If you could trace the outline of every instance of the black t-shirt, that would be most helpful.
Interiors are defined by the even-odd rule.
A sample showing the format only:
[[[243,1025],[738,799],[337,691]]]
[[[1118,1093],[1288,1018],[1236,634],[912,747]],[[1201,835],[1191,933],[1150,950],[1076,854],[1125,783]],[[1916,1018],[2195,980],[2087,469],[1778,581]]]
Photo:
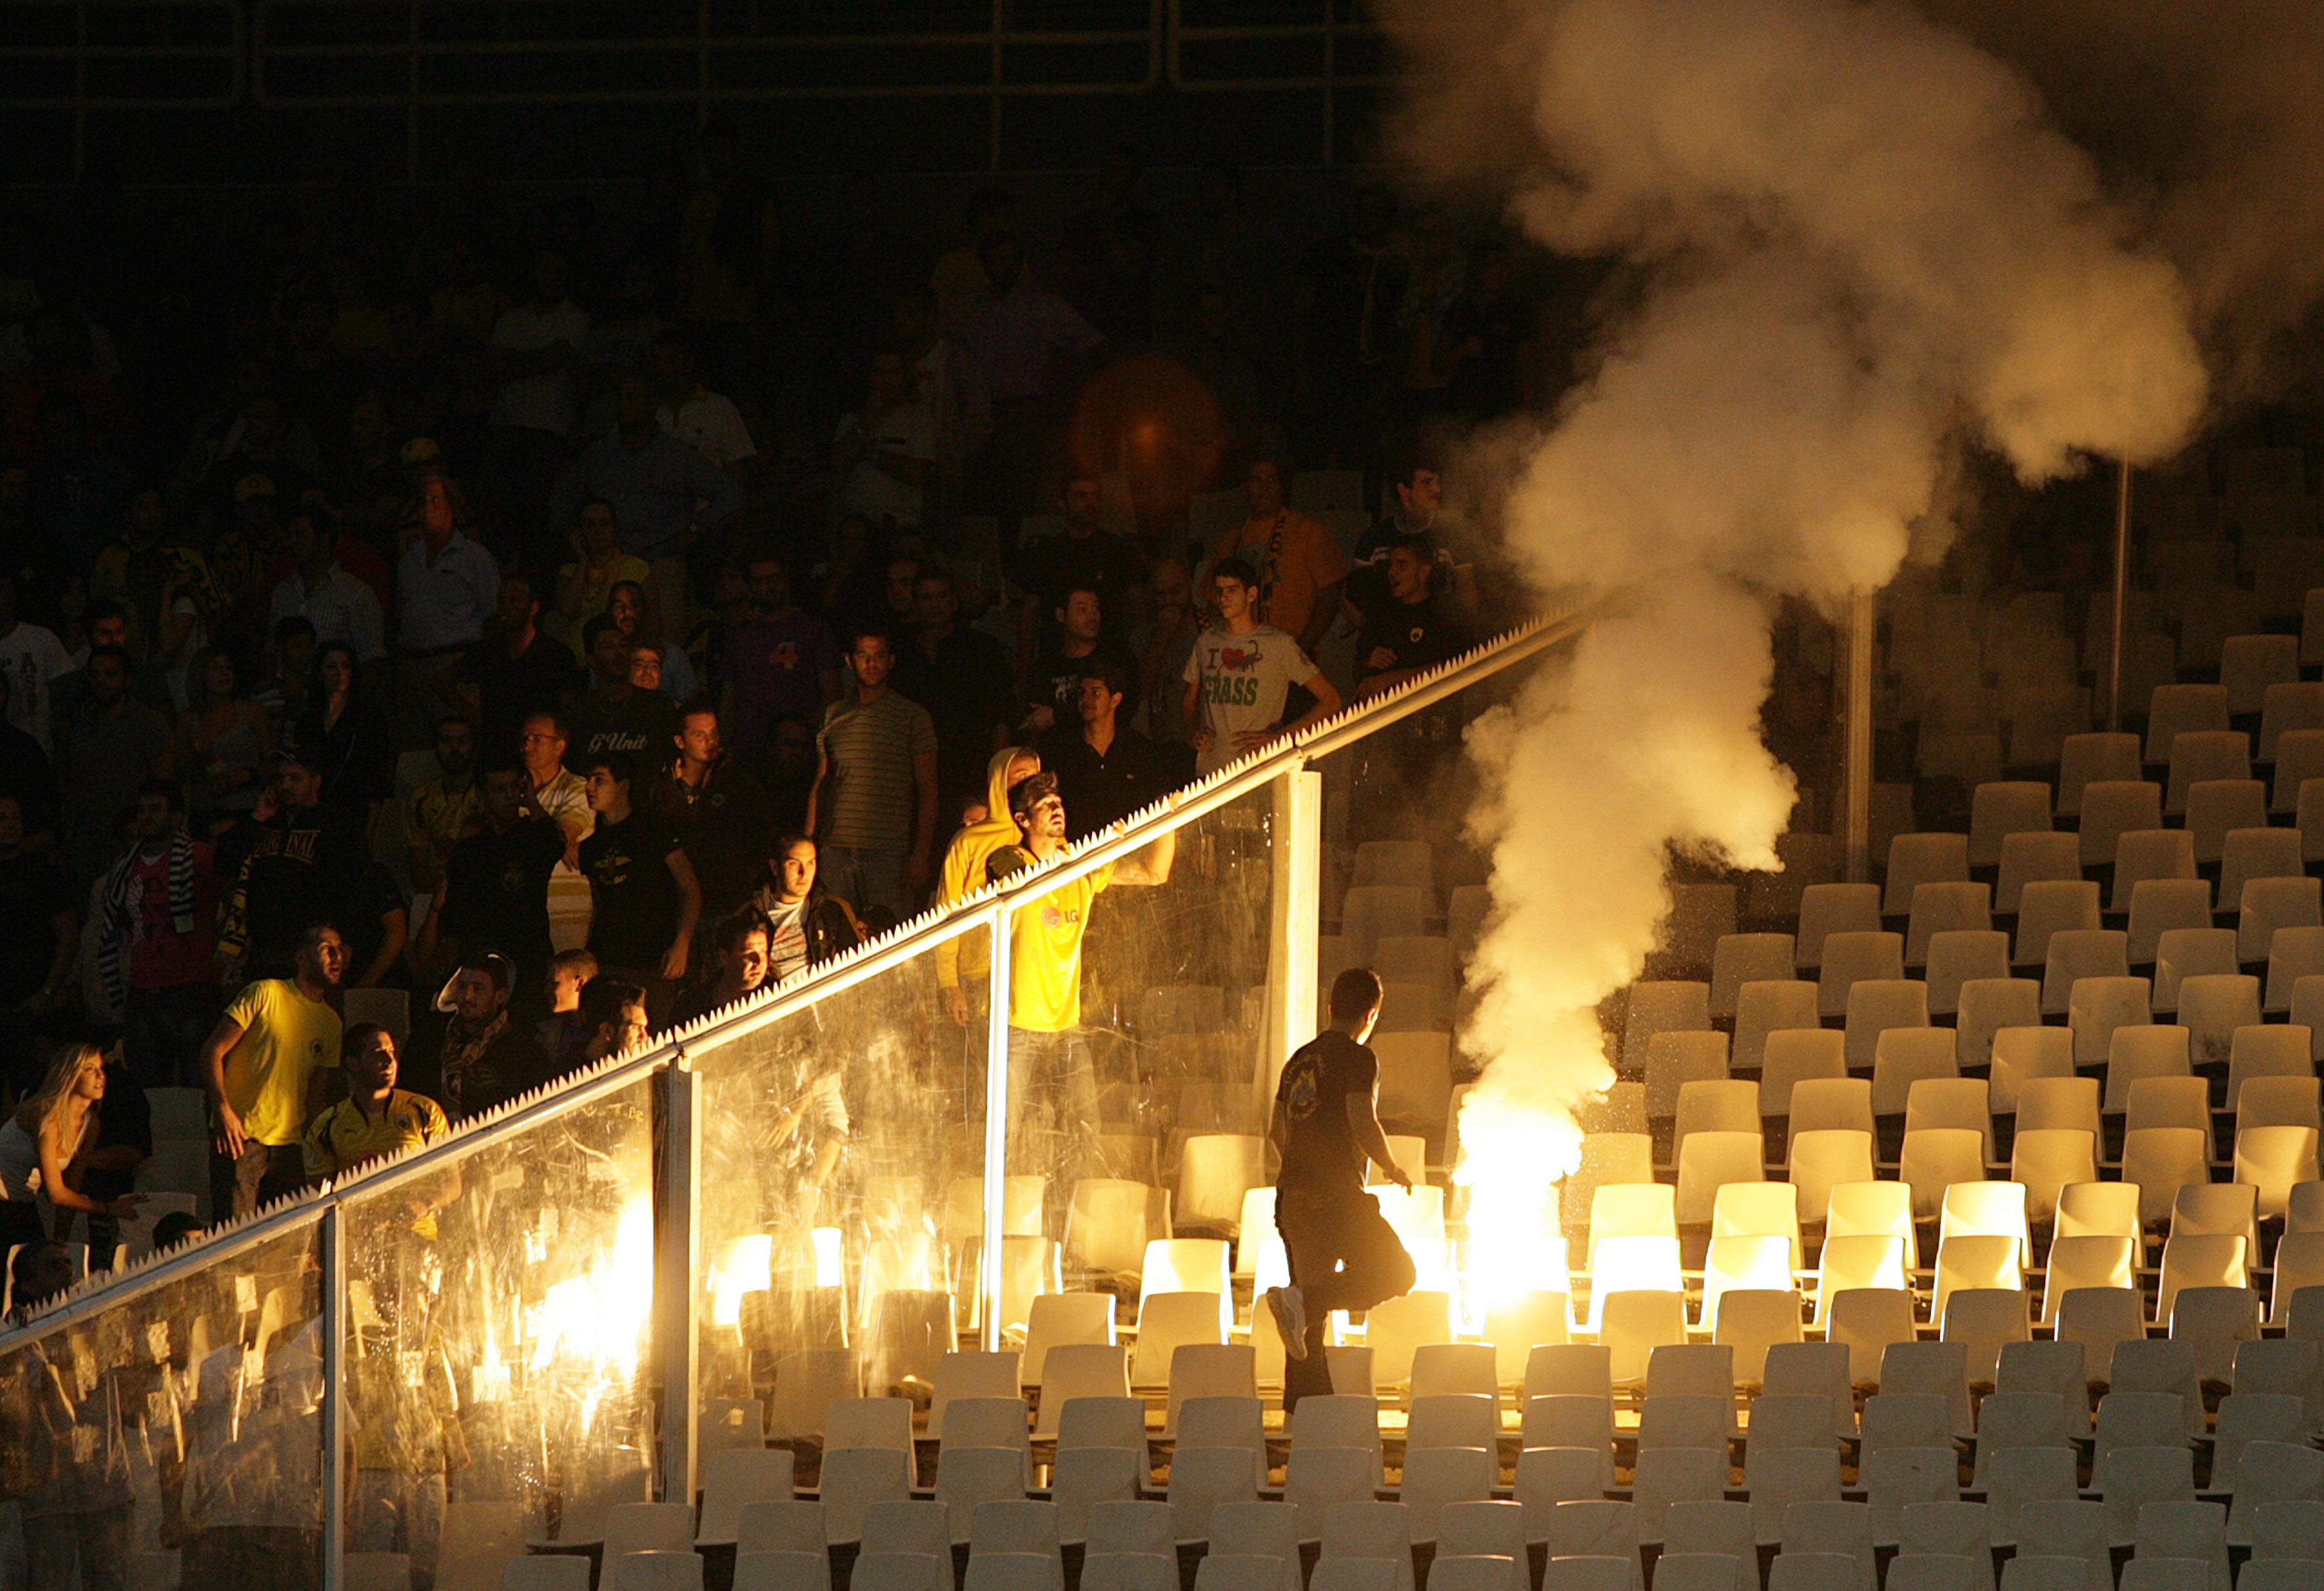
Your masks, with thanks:
[[[1285,1067],[1277,1093],[1277,1111],[1287,1125],[1277,1187],[1311,1192],[1362,1189],[1368,1157],[1357,1144],[1347,1118],[1345,1100],[1351,1096],[1370,1100],[1377,1082],[1378,1062],[1372,1051],[1338,1029],[1328,1030],[1294,1053]]]
[[[1078,706],[1083,670],[1109,656],[1122,667],[1128,687],[1117,715],[1125,721],[1134,716],[1139,699],[1137,686],[1139,672],[1135,661],[1102,636],[1093,651],[1082,657],[1068,656],[1063,649],[1063,636],[1056,636],[1044,643],[1036,654],[1028,685],[1028,707],[1047,705],[1052,708],[1057,725],[1074,725],[1079,722]]]
[[[1171,786],[1170,772],[1149,739],[1120,723],[1107,753],[1102,759],[1084,736],[1081,725],[1075,720],[1063,723],[1040,740],[1043,767],[1056,774],[1065,809],[1068,840],[1076,841],[1128,816],[1167,792]]]
[[[385,866],[374,860],[366,864],[362,877],[349,887],[339,923],[348,951],[346,975],[350,980],[363,975],[381,948],[385,935],[382,920],[393,911],[408,911],[409,902]],[[391,986],[402,984],[401,958],[385,971],[383,977]]]
[[[1433,594],[1427,601],[1407,605],[1387,599],[1370,611],[1360,633],[1355,654],[1359,679],[1391,671],[1435,667],[1460,654],[1473,643],[1467,625],[1448,613],[1443,598]],[[1394,659],[1383,667],[1373,662],[1374,649],[1385,649]]]
[[[448,856],[446,871],[447,900],[440,930],[456,942],[464,956],[495,948],[509,956],[530,984],[544,976],[552,952],[547,900],[550,873],[564,856],[565,833],[554,821],[525,818],[500,835],[486,830],[457,841]]]
[[[478,749],[481,754],[515,754],[523,720],[533,713],[557,710],[561,692],[576,685],[579,670],[570,652],[560,642],[539,632],[521,656],[511,658],[503,637],[493,634],[467,649],[460,659],[455,678],[477,688],[480,717]],[[567,751],[578,750],[577,739]]]
[[[55,953],[54,918],[75,906],[74,897],[61,868],[46,856],[27,854],[0,861],[0,1004],[13,1007],[40,991],[46,978]]]
[[[650,766],[660,767],[675,755],[674,737],[680,725],[675,705],[664,692],[634,689],[618,704],[594,694],[576,704],[573,711],[567,765],[585,773],[587,756],[619,751]]]
[[[1145,575],[1145,561],[1137,545],[1127,538],[1101,532],[1082,538],[1065,532],[1040,538],[1028,544],[1021,553],[1025,585],[1035,594],[1040,606],[1040,624],[1044,634],[1054,633],[1056,624],[1055,615],[1073,589],[1092,589],[1098,593],[1104,633],[1121,635],[1129,631],[1130,593]]]
[[[638,968],[657,966],[674,938],[680,896],[667,859],[681,848],[678,831],[667,819],[635,810],[619,824],[600,819],[595,829],[580,846],[580,865],[593,890],[593,914],[588,946],[606,968]]]
[[[678,780],[666,781],[660,809],[669,817],[696,872],[703,900],[702,916],[706,922],[715,922],[738,907],[766,876],[765,867],[779,833],[769,796],[759,782],[730,759],[715,763],[691,799]]]
[[[259,976],[285,976],[300,939],[310,923],[326,919],[337,922],[361,911],[370,900],[364,889],[368,858],[360,809],[325,805],[299,810],[267,822],[240,825],[231,837],[244,858],[240,864],[240,894],[247,957]]]

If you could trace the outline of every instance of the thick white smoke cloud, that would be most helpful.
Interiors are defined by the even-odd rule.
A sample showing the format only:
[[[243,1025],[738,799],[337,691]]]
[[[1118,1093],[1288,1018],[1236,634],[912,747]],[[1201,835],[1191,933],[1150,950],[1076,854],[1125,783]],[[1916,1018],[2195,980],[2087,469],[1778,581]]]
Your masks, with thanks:
[[[1966,443],[1995,449],[2028,482],[2070,471],[2089,452],[2150,461],[2181,447],[2202,410],[2206,383],[2186,292],[2171,262],[2129,244],[2130,220],[2104,198],[2095,166],[2048,123],[2032,86],[2004,63],[1906,7],[1823,0],[1396,0],[1386,10],[1427,84],[1404,118],[1405,149],[1445,178],[1507,185],[1513,216],[1554,249],[1627,255],[1653,284],[1628,322],[1608,332],[1596,369],[1518,467],[1504,511],[1510,551],[1545,586],[1630,589],[1628,615],[1584,639],[1567,671],[1478,726],[1471,742],[1494,791],[1476,822],[1493,851],[1495,916],[1473,970],[1486,988],[1462,1044],[1487,1068],[1462,1114],[1463,1177],[1493,1222],[1537,1223],[1557,1145],[1575,1142],[1563,1106],[1608,1079],[1593,1008],[1639,973],[1665,907],[1668,846],[1766,867],[1793,802],[1792,779],[1759,745],[1758,716],[1771,674],[1767,605],[1780,593],[1832,602],[1888,582]]]

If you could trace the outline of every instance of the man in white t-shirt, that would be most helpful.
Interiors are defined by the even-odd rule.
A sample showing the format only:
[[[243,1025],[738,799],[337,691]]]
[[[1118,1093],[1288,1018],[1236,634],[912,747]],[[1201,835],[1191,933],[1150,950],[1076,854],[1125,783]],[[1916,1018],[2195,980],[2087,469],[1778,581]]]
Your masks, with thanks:
[[[1258,590],[1257,572],[1247,562],[1229,558],[1214,567],[1210,579],[1220,624],[1201,634],[1185,665],[1185,717],[1194,725],[1198,772],[1207,774],[1283,735],[1295,734],[1338,711],[1341,695],[1287,633],[1257,622],[1251,614]],[[1296,684],[1310,693],[1314,702],[1305,713],[1279,727],[1290,686]]]
[[[21,621],[17,616],[18,593],[14,577],[0,572],[0,671],[7,677],[6,715],[12,726],[35,737],[43,750],[53,753],[51,735],[51,683],[72,670],[69,655],[55,634],[42,626]]]
[[[487,425],[541,432],[560,439],[570,433],[576,414],[572,367],[589,328],[589,316],[567,298],[567,264],[563,254],[545,249],[535,257],[532,297],[500,314],[489,338],[495,367],[504,378],[489,413]]]
[[[835,447],[835,471],[842,479],[835,504],[840,515],[860,514],[877,522],[884,517],[900,527],[916,527],[921,521],[926,490],[937,449],[935,424],[917,397],[914,368],[899,351],[882,350],[872,359],[868,405],[841,421]]]
[[[740,481],[746,484],[759,454],[742,415],[728,396],[707,390],[698,378],[691,347],[682,334],[670,328],[655,336],[645,368],[657,402],[657,420],[662,430],[685,440]]]

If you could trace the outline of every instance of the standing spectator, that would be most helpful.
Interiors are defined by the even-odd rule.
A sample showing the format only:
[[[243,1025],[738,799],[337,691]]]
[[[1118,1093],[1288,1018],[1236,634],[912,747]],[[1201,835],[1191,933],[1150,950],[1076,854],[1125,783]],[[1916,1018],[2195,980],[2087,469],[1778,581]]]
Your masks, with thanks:
[[[987,795],[982,815],[955,832],[947,848],[935,903],[948,904],[985,887],[990,881],[989,864],[995,853],[1019,845],[1020,835],[1009,811],[1009,791],[1043,770],[1036,751],[1019,745],[999,750],[989,761]],[[946,1012],[956,1024],[966,1024],[973,1009],[982,1006],[982,992],[989,974],[989,946],[983,934],[971,934],[949,938],[936,947],[937,976]]]
[[[549,896],[551,876],[567,855],[567,833],[539,808],[528,772],[511,763],[487,763],[483,776],[482,828],[453,845],[446,860],[438,902],[423,925],[419,955],[421,965],[434,968],[497,952],[512,960],[520,976],[537,987],[546,976],[551,957]]]
[[[559,948],[569,948],[586,938],[592,901],[587,882],[579,872],[578,845],[595,827],[584,779],[563,765],[569,741],[564,720],[555,713],[540,712],[530,717],[521,729],[519,755],[532,788],[532,800],[566,837],[566,852],[552,875],[548,897],[552,940]]]
[[[143,1201],[143,1196],[124,1193],[100,1199],[81,1191],[89,1153],[96,1143],[108,1079],[102,1054],[93,1044],[77,1043],[61,1046],[41,1087],[0,1125],[0,1247],[48,1243],[51,1237],[40,1215],[40,1198],[60,1211],[78,1211],[113,1219],[130,1218]]]
[[[989,183],[973,190],[963,208],[967,240],[939,256],[930,274],[931,289],[942,311],[949,315],[964,302],[985,296],[991,285],[981,259],[982,247],[989,237],[1017,231],[1018,200],[1012,191]]]
[[[510,1006],[517,973],[509,957],[492,951],[469,952],[435,1002],[437,1011],[449,1013],[440,1052],[440,1096],[453,1115],[466,1118],[487,1111],[540,1084],[549,1076],[549,1062],[529,1024],[514,1021]]]
[[[895,301],[894,319],[897,345],[913,366],[918,400],[927,412],[934,431],[938,473],[949,492],[957,491],[958,476],[966,459],[982,444],[990,428],[990,404],[978,371],[956,343],[938,334],[938,304],[934,290],[920,286],[899,294]]]
[[[1139,650],[1139,680],[1145,734],[1191,770],[1191,762],[1186,760],[1194,727],[1185,715],[1183,693],[1176,688],[1204,626],[1192,597],[1190,575],[1184,561],[1167,558],[1157,560],[1151,569],[1148,624]]]
[[[1359,698],[1389,690],[1462,653],[1473,643],[1465,623],[1447,611],[1434,587],[1439,566],[1433,542],[1424,535],[1400,537],[1386,550],[1384,598],[1366,612],[1356,647]]]
[[[386,716],[371,701],[354,648],[343,643],[325,643],[318,652],[316,683],[297,734],[301,757],[324,778],[327,802],[344,808],[366,828],[392,787],[397,745]]]
[[[1171,785],[1160,758],[1148,739],[1120,719],[1125,697],[1125,671],[1114,659],[1092,659],[1082,678],[1075,723],[1058,725],[1042,742],[1042,764],[1056,775],[1070,821],[1067,837],[1074,842],[1125,819],[1167,792]]]
[[[400,738],[418,742],[436,715],[436,680],[447,660],[479,639],[498,602],[499,570],[491,552],[456,529],[456,512],[441,477],[431,477],[436,491],[425,480],[420,500],[420,533],[405,547],[398,569],[399,643],[398,685],[403,721]]]
[[[750,603],[744,621],[728,631],[724,640],[725,690],[722,717],[736,751],[748,761],[764,754],[774,720],[788,714],[817,724],[827,706],[839,700],[841,654],[827,624],[793,606],[786,561],[770,550],[752,553],[745,567]]]
[[[988,757],[1006,738],[1019,714],[1007,652],[990,635],[958,624],[959,593],[955,578],[944,569],[923,567],[914,584],[918,624],[895,660],[894,689],[927,710],[937,735],[939,793],[945,802],[979,789]]]
[[[94,648],[85,670],[87,703],[69,727],[60,773],[60,783],[70,792],[69,864],[77,883],[92,879],[112,860],[118,840],[120,820],[148,781],[171,777],[174,770],[170,726],[160,713],[130,696],[130,661],[120,647]]]
[[[673,1007],[670,1026],[683,1026],[750,995],[770,983],[770,930],[766,920],[755,911],[738,912],[719,921],[714,942],[715,967],[712,977],[680,994]]]
[[[305,713],[313,685],[313,665],[318,642],[312,623],[302,615],[292,615],[273,625],[270,652],[272,671],[254,690],[254,698],[266,710],[277,746],[288,743]]]
[[[176,783],[155,780],[139,791],[130,846],[106,875],[97,894],[98,970],[111,1003],[124,1013],[123,1050],[138,1083],[148,1087],[183,1086],[190,1074],[192,1060],[219,1009],[214,927],[218,887],[212,847],[186,832]]]
[[[779,981],[805,967],[830,959],[862,942],[865,930],[849,903],[828,893],[819,882],[816,843],[805,835],[794,833],[781,837],[767,866],[769,881],[759,884],[750,906],[765,921],[770,934],[770,976]]]
[[[1086,669],[1107,661],[1120,665],[1123,680],[1134,680],[1133,664],[1114,634],[1107,629],[1099,593],[1085,585],[1071,587],[1053,613],[1057,627],[1035,655],[1029,672],[1028,726],[1038,732],[1077,722],[1082,678]]]
[[[675,703],[689,699],[700,689],[694,665],[685,648],[668,639],[657,624],[650,623],[650,595],[645,584],[633,580],[622,580],[611,588],[605,611],[620,631],[635,643],[649,645],[656,655],[659,680],[647,689],[659,689]],[[638,667],[633,651],[632,667],[633,677]]]
[[[585,449],[560,478],[551,511],[551,523],[576,523],[579,503],[587,496],[602,497],[614,505],[619,545],[651,566],[664,612],[684,612],[684,550],[696,533],[716,531],[740,505],[742,490],[732,477],[690,444],[661,430],[656,419],[653,394],[642,372],[624,374],[615,389],[615,430]]]
[[[1160,885],[1167,882],[1175,856],[1175,830],[1139,856],[1107,865],[1017,908],[1011,915],[1009,994],[1010,1092],[1008,1108],[1012,1162],[1054,1166],[1068,1186],[1074,1176],[1101,1174],[1091,1168],[1099,1114],[1093,1069],[1080,1022],[1081,949],[1096,895],[1111,885]],[[987,867],[996,874],[1048,865],[1066,848],[1066,813],[1053,774],[1045,771],[1018,782],[1009,792],[1010,815],[1020,836],[1017,846],[995,852]]]
[[[45,752],[52,749],[51,699],[51,683],[71,669],[67,652],[53,632],[42,626],[23,622],[18,616],[18,587],[14,574],[0,569],[0,671],[8,678],[7,709],[10,723],[32,736]]]
[[[345,971],[346,948],[336,927],[321,921],[306,928],[299,937],[291,978],[260,978],[247,985],[225,1011],[203,1048],[199,1064],[213,1117],[212,1200],[214,1212],[238,1217],[299,1189],[304,1179],[301,1131],[322,1106],[324,1073],[338,1065],[343,1025],[331,1000]]]
[[[837,509],[904,530],[920,525],[938,446],[934,422],[916,394],[913,367],[900,352],[888,348],[872,356],[866,405],[841,420],[835,443],[833,468],[840,482],[834,506]]]
[[[58,809],[56,778],[50,755],[38,741],[6,717],[12,681],[5,670],[0,670],[0,794],[15,795],[21,803],[28,834],[54,832]]]
[[[644,582],[652,578],[650,565],[619,547],[616,509],[606,498],[592,495],[578,504],[576,527],[571,538],[576,561],[562,566],[558,576],[554,615],[549,627],[568,649],[578,644],[581,625],[605,610],[612,587],[621,580]]]
[[[221,648],[209,648],[199,655],[192,671],[194,686],[188,709],[176,729],[175,766],[183,772],[193,791],[194,820],[198,832],[208,834],[218,825],[247,815],[254,806],[264,782],[266,760],[275,748],[274,728],[265,711],[249,693],[238,659]]]
[[[391,872],[376,859],[366,858],[359,873],[347,882],[340,909],[348,954],[346,985],[350,988],[400,987],[408,983],[402,961],[410,941],[409,900]]]
[[[1030,594],[1027,614],[1040,620],[1044,628],[1055,621],[1049,617],[1075,589],[1096,594],[1107,633],[1119,636],[1130,634],[1144,576],[1144,560],[1134,541],[1105,532],[1099,520],[1103,493],[1097,476],[1079,472],[1067,480],[1060,504],[1066,520],[1064,532],[1029,541],[1019,550],[1022,578]]]
[[[692,348],[683,334],[667,328],[654,337],[645,365],[658,401],[655,418],[661,430],[686,441],[742,484],[748,483],[759,453],[739,408],[724,394],[709,391],[700,381]]]
[[[78,573],[88,573],[99,551],[117,535],[124,522],[133,486],[128,465],[116,454],[99,446],[80,398],[69,391],[54,391],[41,398],[33,415],[43,454],[33,468],[28,486],[28,507],[33,530]]]
[[[221,845],[226,855],[239,858],[218,937],[219,957],[254,977],[279,976],[288,968],[309,923],[335,919],[364,875],[366,858],[361,814],[326,801],[324,776],[296,752],[281,752],[274,759],[273,779],[246,823],[231,831]],[[342,965],[333,982],[343,976],[346,946],[335,927],[332,938]]]
[[[609,976],[593,978],[582,990],[581,1023],[588,1034],[575,1059],[576,1069],[632,1050],[646,1041],[650,1027],[645,992],[637,983]]]
[[[589,946],[609,974],[643,985],[653,1005],[665,1009],[674,985],[686,975],[692,939],[700,916],[701,895],[694,867],[680,844],[677,829],[667,820],[632,805],[633,764],[626,754],[604,753],[585,759],[590,805],[597,825],[580,847],[582,870],[589,881],[594,902]]]
[[[815,727],[805,718],[787,714],[776,720],[768,741],[761,781],[768,792],[779,832],[806,831],[808,803],[814,790],[817,762]]]
[[[1223,534],[1213,551],[1213,563],[1239,557],[1257,569],[1256,620],[1289,634],[1310,656],[1338,612],[1347,572],[1347,562],[1331,532],[1316,519],[1285,505],[1283,473],[1279,460],[1264,457],[1251,460],[1244,483],[1251,512],[1243,523]]]
[[[1022,245],[1012,232],[995,232],[981,239],[976,255],[986,280],[984,291],[956,305],[951,332],[974,362],[991,403],[992,428],[986,452],[987,495],[1005,515],[1021,514],[1035,503],[1038,484],[1061,438],[1065,402],[1084,366],[1103,346],[1103,336],[1058,295],[1035,286],[1025,278]]]
[[[776,829],[772,805],[758,779],[734,763],[724,745],[715,704],[705,696],[687,703],[679,716],[667,805],[700,883],[705,918],[720,921],[743,903],[766,866]]]
[[[823,847],[823,865],[834,889],[865,911],[883,912],[893,921],[906,917],[927,887],[937,801],[936,735],[927,709],[894,693],[888,683],[895,657],[887,634],[867,627],[853,636],[849,660],[857,685],[854,700],[836,703],[826,711],[817,740],[818,768],[808,804],[809,828]]]
[[[455,715],[438,720],[433,750],[438,773],[416,787],[405,799],[404,823],[409,869],[415,890],[433,894],[442,883],[445,864],[453,847],[483,824],[483,793],[475,777],[475,732],[470,720]]]
[[[1380,384],[1391,311],[1402,298],[1401,264],[1395,246],[1396,197],[1385,185],[1367,184],[1357,191],[1354,222],[1346,233],[1321,239],[1308,247],[1296,266],[1296,310],[1297,406],[1303,429],[1312,428],[1314,449],[1301,455],[1348,465],[1363,463],[1375,426],[1372,410]]]
[[[33,1044],[37,1022],[68,988],[68,976],[78,944],[79,920],[75,893],[52,856],[26,850],[23,802],[13,795],[0,794],[0,1086],[20,1092],[32,1085]]]
[[[363,665],[370,665],[385,656],[384,630],[379,598],[370,585],[344,568],[338,559],[338,532],[315,509],[303,509],[292,516],[289,528],[293,569],[274,585],[269,606],[269,628],[295,613],[313,622],[319,641],[350,643]]]
[[[392,1033],[376,1022],[357,1022],[345,1029],[340,1063],[347,1077],[347,1097],[322,1110],[308,1122],[301,1135],[302,1165],[309,1180],[337,1179],[368,1163],[442,1138],[451,1130],[445,1113],[433,1099],[398,1087],[400,1060]],[[435,1216],[458,1195],[460,1180],[456,1169],[440,1182],[408,1184],[403,1210],[414,1231],[428,1240],[437,1236]]]
[[[540,628],[540,606],[529,576],[512,570],[501,579],[495,617],[482,639],[462,651],[438,690],[477,724],[484,753],[493,757],[514,754],[521,726],[530,714],[556,710],[563,695],[579,686],[580,669],[566,645]]]
[[[1254,619],[1259,578],[1250,565],[1230,559],[1215,567],[1211,582],[1221,624],[1202,634],[1185,665],[1184,714],[1197,726],[1194,738],[1199,773],[1207,774],[1278,736],[1300,731],[1340,710],[1340,694],[1290,635]],[[1314,698],[1310,709],[1287,724],[1283,722],[1289,687],[1298,684]]]
[[[589,329],[589,314],[568,298],[568,264],[562,253],[544,248],[534,256],[529,299],[499,313],[488,340],[488,358],[501,384],[487,417],[484,445],[498,463],[505,489],[504,508],[520,525],[535,526],[573,427],[576,407],[573,369]]]
[[[659,643],[632,642],[609,615],[600,615],[584,627],[595,688],[575,703],[570,716],[576,764],[594,755],[611,751],[644,758],[656,766],[677,728],[676,707],[659,689]],[[641,688],[637,682],[641,661],[651,663],[655,683]]]
[[[1434,583],[1440,593],[1447,590],[1452,564],[1445,547],[1445,533],[1454,529],[1451,516],[1442,507],[1443,477],[1432,457],[1416,452],[1408,456],[1390,482],[1395,500],[1393,507],[1371,524],[1359,548],[1356,564],[1350,573],[1345,588],[1346,602],[1360,615],[1369,615],[1387,598],[1386,568],[1390,549],[1408,537],[1429,536],[1438,568]]]

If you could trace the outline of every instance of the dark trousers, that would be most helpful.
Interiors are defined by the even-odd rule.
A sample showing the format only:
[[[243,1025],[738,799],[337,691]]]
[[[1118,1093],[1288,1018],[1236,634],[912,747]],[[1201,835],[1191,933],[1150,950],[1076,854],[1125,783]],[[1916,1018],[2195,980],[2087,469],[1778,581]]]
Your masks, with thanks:
[[[1414,1263],[1371,1194],[1350,1189],[1309,1189],[1277,1187],[1277,1224],[1285,1243],[1291,1280],[1302,1295],[1306,1324],[1306,1357],[1286,1359],[1284,1404],[1287,1413],[1303,1396],[1333,1392],[1325,1341],[1328,1317],[1333,1310],[1363,1311],[1410,1290],[1416,1278]]]
[[[195,983],[128,991],[124,1015],[124,1055],[131,1073],[146,1088],[186,1086],[191,1078],[194,1060],[222,1010],[222,993],[215,983]]]
[[[303,1187],[306,1181],[301,1144],[269,1145],[248,1141],[240,1158],[230,1160],[214,1151],[211,1157],[212,1221],[220,1221],[246,1215]]]

